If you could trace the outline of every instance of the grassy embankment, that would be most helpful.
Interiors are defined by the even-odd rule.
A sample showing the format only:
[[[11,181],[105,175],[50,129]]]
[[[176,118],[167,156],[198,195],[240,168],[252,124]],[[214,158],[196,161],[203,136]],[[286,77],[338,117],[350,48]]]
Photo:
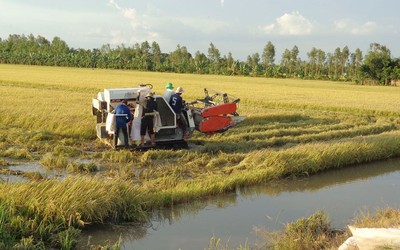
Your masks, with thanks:
[[[252,185],[290,176],[306,176],[328,169],[400,156],[400,108],[397,104],[400,89],[391,87],[363,86],[341,83],[314,81],[191,75],[47,67],[0,65],[0,89],[2,104],[0,108],[0,165],[4,168],[16,161],[37,161],[47,168],[61,168],[75,173],[63,180],[38,180],[25,183],[0,183],[0,190],[0,233],[0,237],[6,246],[21,244],[41,246],[45,244],[68,248],[73,246],[79,228],[88,223],[100,223],[107,220],[144,220],[151,209],[233,190],[238,186]],[[95,117],[91,116],[91,99],[105,88],[118,87],[133,87],[140,83],[153,83],[156,93],[162,93],[165,83],[170,81],[185,88],[184,99],[189,100],[203,97],[203,87],[224,91],[241,99],[239,113],[248,117],[245,121],[223,134],[208,136],[197,133],[189,142],[199,145],[196,149],[175,151],[161,150],[144,152],[113,151],[98,142],[95,135]],[[97,168],[101,170],[96,177],[85,174]],[[80,159],[88,159],[89,163],[80,163]]]

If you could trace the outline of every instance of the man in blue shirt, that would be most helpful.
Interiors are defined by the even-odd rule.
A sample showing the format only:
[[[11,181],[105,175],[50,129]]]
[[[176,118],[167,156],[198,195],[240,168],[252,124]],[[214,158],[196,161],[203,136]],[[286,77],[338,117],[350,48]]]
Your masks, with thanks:
[[[184,92],[182,87],[178,87],[175,92],[176,93],[171,96],[169,103],[171,107],[174,111],[176,114],[177,123],[182,130],[182,131],[184,138],[188,138],[188,134],[186,133],[187,127],[187,122],[185,117],[182,113],[183,107],[184,109],[183,100],[181,96],[183,92]]]
[[[124,143],[125,147],[128,147],[129,145],[128,129],[127,125],[132,119],[132,115],[128,106],[127,105],[127,100],[123,100],[121,104],[119,104],[115,110],[116,118],[116,130],[114,136],[114,145],[115,149],[118,143],[119,132],[122,131],[122,132],[124,136]]]

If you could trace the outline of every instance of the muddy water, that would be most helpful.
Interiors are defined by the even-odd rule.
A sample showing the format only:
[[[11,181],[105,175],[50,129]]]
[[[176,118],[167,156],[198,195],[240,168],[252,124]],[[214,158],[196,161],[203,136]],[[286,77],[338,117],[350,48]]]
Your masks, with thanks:
[[[272,230],[281,229],[283,224],[314,213],[319,210],[323,210],[329,215],[333,228],[344,229],[360,211],[375,211],[375,209],[387,207],[400,208],[400,200],[398,195],[400,191],[400,158],[383,162],[367,164],[360,166],[327,172],[303,179],[280,181],[261,186],[240,189],[233,193],[199,202],[180,205],[173,208],[155,212],[152,221],[146,225],[110,225],[91,229],[85,232],[80,244],[81,248],[89,241],[94,244],[117,241],[121,236],[122,242],[122,249],[203,249],[207,247],[212,236],[220,238],[223,246],[237,247],[241,245],[256,246],[262,244],[263,239],[257,228]]]
[[[0,174],[0,181],[15,183],[18,182],[27,182],[30,180],[24,177],[24,173],[38,173],[44,178],[53,179],[58,178],[64,178],[66,175],[65,171],[57,169],[47,169],[41,166],[39,162],[14,162],[13,165],[8,166],[7,169],[11,172],[8,174]]]

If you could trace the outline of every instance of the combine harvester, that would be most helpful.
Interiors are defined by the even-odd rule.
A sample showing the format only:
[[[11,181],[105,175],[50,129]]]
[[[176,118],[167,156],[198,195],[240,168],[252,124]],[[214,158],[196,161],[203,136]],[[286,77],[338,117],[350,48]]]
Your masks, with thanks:
[[[185,104],[185,108],[183,112],[188,124],[186,130],[189,135],[184,136],[176,121],[176,115],[170,106],[161,95],[153,95],[157,103],[160,120],[158,131],[155,137],[156,147],[171,147],[176,149],[189,147],[185,139],[192,137],[194,130],[210,135],[223,132],[234,126],[245,119],[237,113],[237,106],[240,100],[225,93],[204,89],[205,94],[205,98],[190,102]],[[97,117],[97,136],[109,145],[113,146],[113,133],[107,130],[107,123],[110,123],[110,119],[115,119],[113,112],[116,107],[124,100],[128,100],[128,105],[134,118],[128,129],[128,133],[130,136],[130,148],[143,148],[138,146],[140,139],[141,106],[136,103],[138,96],[138,92],[143,97],[152,91],[152,84],[141,84],[138,88],[131,88],[104,89],[104,92],[99,92],[97,98],[92,99],[92,114]],[[122,133],[120,133],[117,147],[125,147]],[[149,140],[148,134],[145,141]],[[146,143],[146,148],[151,146]]]

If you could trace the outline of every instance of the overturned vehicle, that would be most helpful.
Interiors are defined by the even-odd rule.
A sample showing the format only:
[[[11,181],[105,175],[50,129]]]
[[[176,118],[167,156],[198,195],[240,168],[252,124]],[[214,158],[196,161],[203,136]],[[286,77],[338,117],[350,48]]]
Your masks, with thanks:
[[[223,132],[234,126],[245,118],[236,113],[240,99],[236,98],[225,93],[204,89],[205,98],[193,101],[184,103],[184,107],[183,114],[187,121],[187,125],[186,129],[180,128],[177,122],[175,113],[163,96],[154,94],[153,97],[157,104],[158,117],[159,121],[155,125],[155,137],[156,147],[188,148],[185,139],[190,138],[193,134],[194,130],[210,135]],[[128,123],[128,127],[129,145],[125,145],[123,133],[119,133],[117,147],[139,148],[140,136],[140,129],[142,117],[142,106],[136,103],[143,97],[152,92],[152,84],[142,84],[135,88],[124,88],[104,89],[104,91],[98,93],[97,98],[92,99],[92,114],[97,117],[97,123],[96,128],[98,137],[110,146],[114,146],[113,141],[115,130],[115,122],[116,116],[113,112],[119,104],[126,100],[129,108],[133,117],[132,121]],[[150,138],[147,133],[145,137],[146,142],[145,147],[154,147],[154,145],[149,145]],[[183,131],[186,131],[185,136]]]

